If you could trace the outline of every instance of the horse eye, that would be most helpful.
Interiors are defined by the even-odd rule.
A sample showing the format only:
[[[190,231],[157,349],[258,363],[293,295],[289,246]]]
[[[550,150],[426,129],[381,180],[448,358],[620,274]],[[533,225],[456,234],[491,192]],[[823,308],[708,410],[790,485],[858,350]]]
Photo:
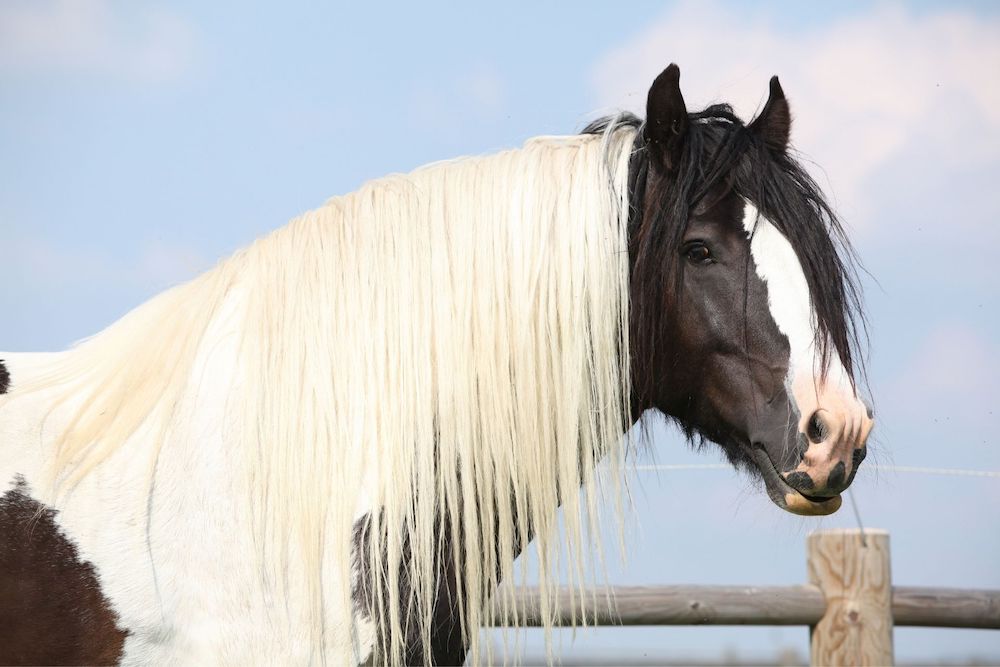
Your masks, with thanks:
[[[698,264],[704,264],[712,261],[712,255],[707,245],[700,242],[696,242],[687,245],[684,250],[685,256],[691,261]]]

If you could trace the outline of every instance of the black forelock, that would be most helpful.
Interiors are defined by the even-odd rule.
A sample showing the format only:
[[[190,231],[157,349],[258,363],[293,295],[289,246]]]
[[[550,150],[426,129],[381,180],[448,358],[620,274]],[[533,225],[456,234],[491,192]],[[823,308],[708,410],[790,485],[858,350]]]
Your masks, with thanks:
[[[807,282],[817,322],[817,347],[822,359],[824,373],[833,354],[837,354],[849,376],[854,380],[856,371],[863,371],[863,359],[857,356],[865,330],[861,296],[858,280],[856,254],[847,237],[842,224],[816,183],[799,162],[785,152],[775,153],[758,137],[748,132],[752,139],[734,171],[736,191],[752,202],[758,209],[788,240],[797,255]]]
[[[799,162],[786,151],[777,152],[738,118],[728,104],[716,104],[688,115],[690,121],[681,155],[669,177],[670,187],[656,188],[653,216],[646,217],[642,208],[651,166],[641,121],[631,113],[599,119],[588,125],[582,133],[601,133],[616,125],[639,127],[629,169],[629,249],[632,279],[660,281],[680,276],[664,267],[680,263],[663,261],[665,257],[675,257],[694,208],[710,193],[734,191],[751,202],[786,237],[797,254],[807,282],[817,322],[817,346],[825,372],[834,352],[852,378],[864,363],[857,355],[865,329],[855,255],[841,223],[819,188]],[[638,308],[655,304],[632,304]]]

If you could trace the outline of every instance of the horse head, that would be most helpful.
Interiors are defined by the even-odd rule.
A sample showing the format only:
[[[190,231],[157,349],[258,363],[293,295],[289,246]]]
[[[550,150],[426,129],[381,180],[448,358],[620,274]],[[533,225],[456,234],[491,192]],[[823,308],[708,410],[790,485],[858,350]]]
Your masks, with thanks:
[[[678,421],[689,437],[717,442],[733,464],[761,477],[773,502],[796,514],[826,514],[836,511],[864,456],[874,419],[857,392],[855,355],[859,301],[850,262],[850,249],[839,223],[814,182],[788,153],[791,113],[777,76],[771,79],[769,99],[755,120],[746,125],[724,104],[689,114],[680,90],[678,66],[670,65],[654,82],[648,94],[647,117],[638,134],[630,168],[630,339],[634,416],[651,407]]]

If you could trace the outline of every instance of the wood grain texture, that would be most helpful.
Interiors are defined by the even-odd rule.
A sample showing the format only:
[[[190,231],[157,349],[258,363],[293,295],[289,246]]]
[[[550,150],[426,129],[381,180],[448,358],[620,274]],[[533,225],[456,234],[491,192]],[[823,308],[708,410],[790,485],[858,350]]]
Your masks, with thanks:
[[[808,625],[816,623],[824,614],[825,604],[821,591],[813,586],[689,586],[631,586],[596,589],[582,606],[578,595],[573,597],[565,590],[558,593],[558,613],[554,619],[555,625],[566,626],[580,623],[585,608],[588,625]],[[541,626],[541,616],[538,591],[532,589],[521,589],[514,594],[520,613],[519,624],[526,626]]]
[[[1000,590],[912,587],[893,587],[893,600],[892,607],[895,626],[907,626],[1000,629]]]
[[[825,614],[826,604],[822,591],[816,586],[737,586],[664,585],[660,586],[626,586],[597,589],[586,606],[589,624],[611,626],[710,625],[816,625]],[[1000,590],[915,587],[898,586],[892,589],[892,610],[894,626],[908,626],[1000,629]],[[531,627],[541,625],[538,590],[528,588],[515,591],[515,599],[520,611],[520,624]],[[572,600],[568,591],[558,593],[560,611],[555,620],[556,625],[567,626],[583,617],[578,597]],[[611,608],[606,601],[610,597],[614,602]]]
[[[886,531],[865,530],[864,535],[858,530],[830,530],[811,533],[807,541],[809,580],[822,590],[826,600],[826,612],[821,620],[811,628],[811,660],[813,665],[885,666],[893,664],[893,619],[889,537]]]

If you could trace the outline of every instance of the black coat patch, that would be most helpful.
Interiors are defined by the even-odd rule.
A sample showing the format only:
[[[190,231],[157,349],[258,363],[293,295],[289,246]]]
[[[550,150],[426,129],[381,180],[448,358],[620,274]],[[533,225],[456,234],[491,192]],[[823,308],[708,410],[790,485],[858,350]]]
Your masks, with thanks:
[[[436,531],[444,537],[441,553],[449,556],[435,557],[434,568],[436,575],[435,597],[433,603],[432,631],[428,650],[433,665],[459,665],[464,664],[468,649],[463,639],[459,618],[455,612],[459,595],[459,570],[451,557],[450,524],[438,521]],[[352,555],[359,574],[358,581],[352,592],[353,601],[357,609],[371,620],[375,615],[374,593],[371,589],[372,577],[376,575],[366,558],[372,537],[369,517],[367,513],[354,524]],[[404,663],[408,665],[424,665],[425,646],[418,632],[418,624],[409,620],[414,611],[411,607],[402,608],[402,626],[406,629]],[[409,592],[405,576],[400,576],[400,597],[407,600]],[[377,643],[372,658],[367,664],[378,664],[380,647]],[[404,560],[408,560],[409,543],[403,542]]]
[[[0,394],[4,394],[8,391],[10,382],[10,377],[9,372],[5,365],[3,360],[0,358]]]
[[[12,489],[0,497],[0,664],[23,665],[115,664],[120,661],[127,632],[118,627],[118,619],[103,594],[93,564],[80,560],[76,546],[60,529],[54,521],[57,512],[40,504],[29,496],[28,486],[19,475]]]

